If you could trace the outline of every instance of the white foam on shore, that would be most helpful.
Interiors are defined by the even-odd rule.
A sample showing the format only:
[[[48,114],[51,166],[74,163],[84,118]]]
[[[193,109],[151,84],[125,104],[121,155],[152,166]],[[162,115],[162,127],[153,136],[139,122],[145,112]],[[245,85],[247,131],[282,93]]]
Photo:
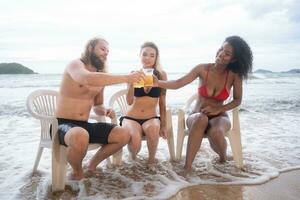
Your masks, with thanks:
[[[159,162],[157,172],[153,173],[146,168],[147,151],[145,141],[140,156],[141,162],[134,166],[128,159],[128,151],[124,148],[124,163],[122,167],[117,168],[107,169],[104,162],[100,165],[99,172],[97,176],[85,179],[77,184],[68,184],[69,189],[55,197],[64,197],[67,199],[74,197],[82,199],[162,199],[168,198],[184,187],[200,184],[224,184],[228,185],[245,184],[260,184],[278,176],[280,172],[299,169],[299,166],[292,166],[300,160],[290,160],[297,155],[288,155],[289,149],[285,143],[290,141],[274,141],[275,144],[269,143],[269,149],[266,149],[262,144],[270,139],[266,135],[270,132],[276,131],[270,128],[262,133],[263,128],[252,128],[243,132],[244,161],[245,165],[244,170],[240,170],[234,167],[234,161],[230,160],[224,164],[217,164],[217,155],[210,148],[206,139],[204,139],[203,144],[194,163],[195,171],[192,175],[185,178],[179,175],[182,169],[184,162],[184,155],[180,162],[169,163],[168,158],[168,153],[166,141],[160,140],[157,156]],[[46,149],[43,155],[39,168],[39,173],[32,176],[30,171],[32,169],[37,147],[38,136],[31,133],[38,133],[39,124],[29,119],[24,120],[13,116],[7,126],[11,126],[12,123],[19,128],[15,133],[19,137],[9,134],[5,136],[2,134],[6,141],[6,145],[1,145],[1,152],[2,160],[0,165],[1,169],[0,174],[1,179],[5,180],[1,185],[0,193],[3,198],[10,199],[18,199],[25,195],[26,198],[46,199],[52,197],[51,190],[51,185],[50,166],[51,160],[50,151]],[[271,151],[275,146],[284,148],[278,152]],[[251,122],[251,118],[244,119],[241,115],[242,125],[246,121]],[[85,162],[91,157],[94,152],[90,151]],[[231,149],[228,148],[229,159],[231,154]],[[175,115],[174,117],[174,129],[176,126]],[[297,148],[299,144],[294,144],[293,147]],[[17,143],[9,142],[18,140]],[[255,145],[250,141],[256,141]],[[280,134],[275,137],[281,138]],[[10,175],[10,179],[5,175]],[[277,155],[272,157],[269,155]],[[186,146],[186,139],[184,146]]]

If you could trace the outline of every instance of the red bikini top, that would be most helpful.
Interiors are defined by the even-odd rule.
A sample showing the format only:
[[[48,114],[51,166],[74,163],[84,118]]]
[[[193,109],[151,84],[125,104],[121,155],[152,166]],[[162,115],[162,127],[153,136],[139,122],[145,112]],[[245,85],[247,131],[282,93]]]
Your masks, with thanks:
[[[207,90],[207,86],[206,88],[208,78],[209,68],[208,68],[206,76],[205,83],[201,85],[198,89],[198,94],[203,97],[208,98],[214,99],[219,101],[223,101],[227,99],[229,97],[229,93],[226,87],[228,77],[228,73],[229,71],[227,70],[226,78],[224,86],[220,93],[216,96],[208,96]]]

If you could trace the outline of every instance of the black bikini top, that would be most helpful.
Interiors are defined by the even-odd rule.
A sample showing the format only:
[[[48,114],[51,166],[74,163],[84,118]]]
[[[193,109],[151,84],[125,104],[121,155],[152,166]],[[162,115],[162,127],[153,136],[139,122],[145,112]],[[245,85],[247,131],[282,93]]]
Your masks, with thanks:
[[[160,96],[161,88],[157,87],[152,87],[148,93],[145,92],[143,87],[141,88],[134,88],[134,95],[135,97],[139,97],[148,96],[154,98],[158,98]]]

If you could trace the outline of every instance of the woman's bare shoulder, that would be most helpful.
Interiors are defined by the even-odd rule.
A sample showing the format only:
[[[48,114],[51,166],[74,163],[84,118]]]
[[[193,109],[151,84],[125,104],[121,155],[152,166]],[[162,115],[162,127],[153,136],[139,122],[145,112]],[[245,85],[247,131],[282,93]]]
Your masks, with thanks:
[[[196,65],[194,68],[194,70],[201,76],[204,74],[202,73],[206,73],[209,68],[209,67],[213,65],[213,63],[203,63]]]

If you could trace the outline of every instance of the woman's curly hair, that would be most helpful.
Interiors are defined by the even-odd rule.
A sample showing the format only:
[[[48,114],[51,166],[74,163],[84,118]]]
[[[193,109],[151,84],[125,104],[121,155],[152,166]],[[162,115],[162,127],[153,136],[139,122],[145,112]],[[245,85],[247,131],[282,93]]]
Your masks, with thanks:
[[[234,51],[234,62],[230,63],[228,66],[229,69],[234,72],[238,74],[243,79],[247,79],[250,72],[251,73],[252,72],[253,58],[252,51],[250,47],[245,40],[238,36],[231,36],[226,38],[224,42],[227,42],[233,47]]]

